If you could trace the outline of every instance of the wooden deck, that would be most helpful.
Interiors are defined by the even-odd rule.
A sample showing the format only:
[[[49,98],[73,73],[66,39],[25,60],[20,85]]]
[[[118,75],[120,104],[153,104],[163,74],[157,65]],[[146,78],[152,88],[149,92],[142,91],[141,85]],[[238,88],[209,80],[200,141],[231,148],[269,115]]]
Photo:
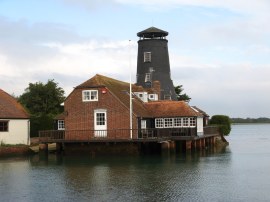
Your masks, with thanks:
[[[204,128],[204,134],[201,136],[197,136],[196,128],[165,128],[159,129],[155,128],[147,129],[132,129],[132,139],[130,138],[131,130],[129,129],[100,130],[76,130],[72,131],[64,130],[59,130],[39,131],[39,143],[63,143],[96,142],[152,142],[175,141],[196,140],[209,137],[217,136],[219,135],[219,131],[217,127],[209,126]]]

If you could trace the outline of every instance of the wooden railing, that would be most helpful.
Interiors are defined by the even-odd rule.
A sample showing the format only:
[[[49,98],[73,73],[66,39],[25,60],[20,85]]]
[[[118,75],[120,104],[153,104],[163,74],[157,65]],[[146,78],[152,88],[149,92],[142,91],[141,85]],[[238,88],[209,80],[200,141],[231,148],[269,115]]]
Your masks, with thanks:
[[[220,133],[219,128],[218,126],[208,126],[204,127],[204,135],[208,135],[219,134]]]
[[[131,139],[131,129],[115,129],[113,130],[55,130],[39,131],[39,137],[41,142],[48,141],[62,141],[60,140],[69,141],[86,141],[101,140],[124,140]],[[170,138],[193,137],[197,136],[196,128],[152,128],[148,129],[132,129],[132,139],[163,139]],[[216,131],[212,128],[213,129],[206,129],[205,132],[210,133]]]

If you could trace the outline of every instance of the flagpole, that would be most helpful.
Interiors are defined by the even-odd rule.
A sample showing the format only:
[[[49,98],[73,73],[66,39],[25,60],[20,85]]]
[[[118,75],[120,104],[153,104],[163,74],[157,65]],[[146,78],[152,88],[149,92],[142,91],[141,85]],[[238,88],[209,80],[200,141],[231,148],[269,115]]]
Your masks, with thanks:
[[[129,40],[129,62],[130,78],[130,87],[129,85],[130,89],[130,93],[129,91],[130,97],[130,139],[132,139],[132,131],[133,133],[132,128],[133,130],[132,126],[133,128],[132,123],[132,109],[133,111],[132,106],[133,108],[132,103],[132,86],[131,81],[132,77],[131,64],[131,58],[130,53],[131,55],[130,50],[130,44],[131,40]]]

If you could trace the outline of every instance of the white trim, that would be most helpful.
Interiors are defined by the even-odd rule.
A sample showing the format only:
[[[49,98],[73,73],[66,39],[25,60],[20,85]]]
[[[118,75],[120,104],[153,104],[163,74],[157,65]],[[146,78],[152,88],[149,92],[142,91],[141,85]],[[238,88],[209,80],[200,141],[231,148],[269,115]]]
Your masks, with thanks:
[[[97,109],[95,110],[94,111],[94,129],[95,131],[94,136],[97,137],[107,137],[107,110],[105,109]],[[103,114],[103,117],[99,117],[99,115],[100,115]],[[103,119],[98,119],[98,118],[102,118]]]
[[[144,62],[151,62],[151,52],[144,52]]]
[[[82,93],[82,101],[85,102],[98,101],[98,90],[83,90]]]
[[[57,122],[57,126],[58,130],[65,130],[65,121],[63,120],[58,120]]]
[[[197,125],[197,118],[195,117],[178,117],[172,118],[172,117],[170,118],[155,118],[155,128],[195,128]]]

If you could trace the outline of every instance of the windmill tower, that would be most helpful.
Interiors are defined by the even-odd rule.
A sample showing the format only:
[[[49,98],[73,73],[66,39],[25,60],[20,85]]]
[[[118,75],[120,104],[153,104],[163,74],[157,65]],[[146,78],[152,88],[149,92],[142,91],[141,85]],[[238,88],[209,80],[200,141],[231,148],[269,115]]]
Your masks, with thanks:
[[[154,27],[151,27],[136,34],[140,38],[138,42],[137,72],[137,85],[141,85],[145,88],[152,88],[153,82],[158,80],[160,83],[160,100],[177,100],[173,84],[171,77],[169,60],[168,45],[168,41],[166,37],[169,33]]]

